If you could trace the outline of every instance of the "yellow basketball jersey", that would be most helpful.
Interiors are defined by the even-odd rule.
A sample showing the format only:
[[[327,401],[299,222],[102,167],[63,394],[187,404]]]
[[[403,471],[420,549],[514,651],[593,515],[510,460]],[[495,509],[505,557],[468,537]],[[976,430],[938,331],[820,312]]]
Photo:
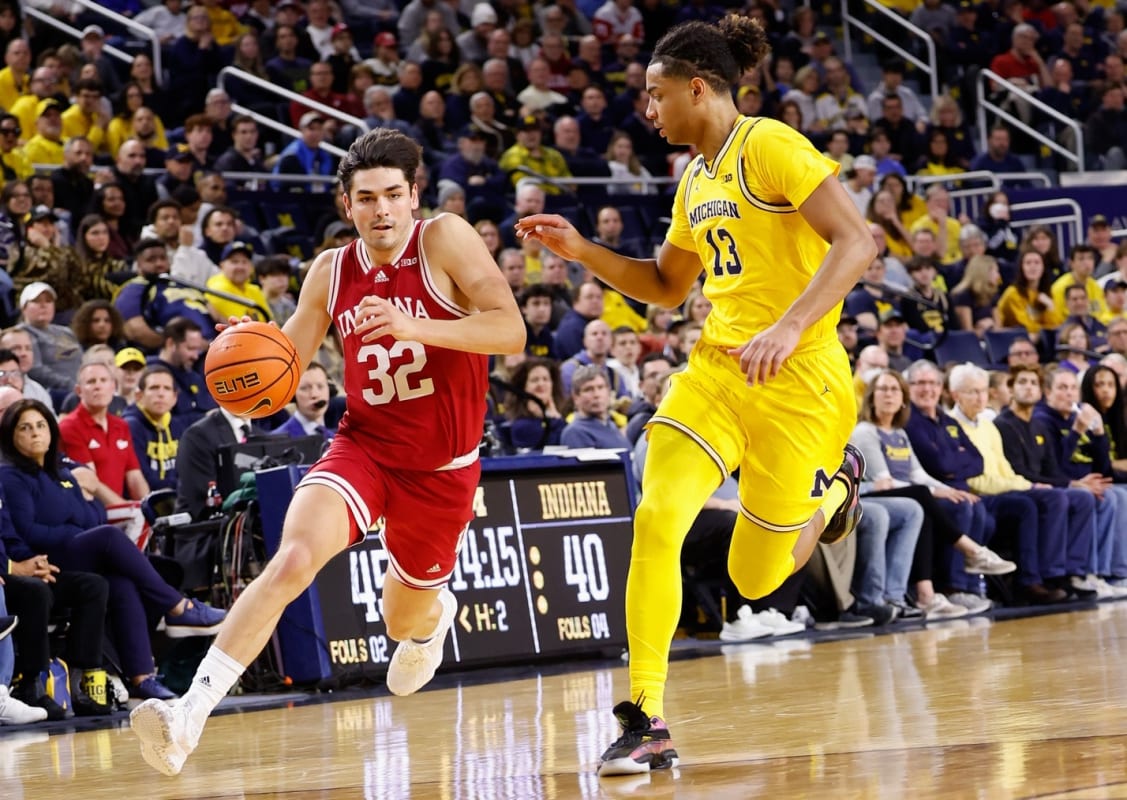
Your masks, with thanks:
[[[826,178],[837,173],[838,164],[818,152],[804,136],[774,119],[740,117],[711,166],[700,155],[690,163],[679,184],[667,240],[674,246],[699,253],[706,277],[704,292],[713,306],[704,326],[702,342],[723,347],[738,347],[779,319],[810,282],[830,247],[797,210]],[[836,337],[835,326],[840,314],[840,304],[805,331],[797,349]]]

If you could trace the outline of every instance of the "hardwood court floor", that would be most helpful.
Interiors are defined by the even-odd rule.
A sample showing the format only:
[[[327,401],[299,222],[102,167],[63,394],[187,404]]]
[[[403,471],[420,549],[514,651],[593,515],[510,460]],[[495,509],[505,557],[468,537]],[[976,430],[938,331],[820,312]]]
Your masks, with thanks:
[[[715,655],[673,662],[668,710],[682,758],[681,767],[649,776],[597,780],[593,771],[602,750],[618,733],[608,709],[628,692],[625,668],[614,667],[429,691],[410,698],[377,697],[216,716],[181,777],[165,779],[143,765],[134,738],[123,728],[57,735],[15,733],[0,737],[0,796],[8,800],[132,800],[136,798],[291,800],[434,798],[441,800],[596,798],[944,798],[1072,800],[1127,797],[1127,602],[1076,612],[1002,622],[985,619],[958,620],[886,636],[861,636],[814,645],[802,638],[713,648]]]

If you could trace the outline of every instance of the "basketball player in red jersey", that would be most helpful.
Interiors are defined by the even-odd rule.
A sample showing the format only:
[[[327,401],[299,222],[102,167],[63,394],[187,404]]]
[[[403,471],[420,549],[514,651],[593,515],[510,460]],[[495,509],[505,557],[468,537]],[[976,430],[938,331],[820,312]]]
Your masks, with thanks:
[[[519,353],[524,347],[525,327],[512,293],[478,234],[463,218],[447,214],[419,223],[412,218],[419,201],[414,176],[421,157],[418,144],[398,132],[380,128],[355,141],[339,168],[345,209],[361,237],[350,245],[320,254],[309,271],[295,313],[284,326],[304,365],[309,363],[333,322],[343,341],[348,409],[329,450],[298,485],[286,516],[280,548],[262,573],[236,601],[187,692],[178,702],[144,702],[131,713],[131,726],[141,740],[144,759],[163,774],[176,775],[196,745],[208,716],[267,642],[285,607],[310,585],[319,569],[331,558],[360,539],[381,516],[385,517],[384,543],[390,559],[382,607],[388,635],[399,642],[387,674],[389,690],[399,695],[413,694],[434,676],[457,605],[447,586],[462,533],[473,516],[471,506],[481,470],[476,453],[483,429],[487,388],[487,354]]]

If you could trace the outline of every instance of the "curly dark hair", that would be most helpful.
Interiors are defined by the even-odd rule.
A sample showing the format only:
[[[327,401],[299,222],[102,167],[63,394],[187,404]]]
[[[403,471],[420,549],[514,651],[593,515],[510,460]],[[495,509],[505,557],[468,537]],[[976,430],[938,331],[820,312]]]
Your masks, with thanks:
[[[357,171],[381,167],[402,169],[408,185],[414,185],[417,168],[421,160],[421,147],[414,140],[400,132],[389,128],[377,128],[357,139],[350,147],[345,157],[341,160],[338,171],[338,177],[345,194],[350,193],[352,180]]]
[[[527,393],[526,385],[530,374],[534,368],[541,367],[546,368],[551,378],[553,399],[558,410],[564,406],[564,398],[562,392],[562,384],[558,364],[551,359],[535,357],[529,357],[513,370],[510,380],[510,385],[522,393]],[[505,406],[511,419],[534,416],[528,409],[528,402],[520,397],[510,393],[505,402]]]
[[[96,344],[108,343],[112,346],[125,341],[124,326],[124,321],[118,309],[108,300],[100,298],[86,301],[78,308],[71,321],[71,328],[79,342],[84,349]],[[103,310],[108,313],[111,321],[112,328],[108,342],[101,342],[93,337],[90,327],[95,311]]]
[[[727,93],[745,72],[757,66],[769,50],[768,40],[759,22],[752,18],[730,14],[715,24],[691,21],[673,27],[656,43],[650,63],[662,66],[663,72],[668,76],[687,80],[694,77],[701,77],[718,93]]]
[[[1085,371],[1080,387],[1081,400],[1091,405],[1100,412],[1111,441],[1111,459],[1127,457],[1127,422],[1125,422],[1125,399],[1120,387],[1116,373],[1109,367],[1102,365],[1097,365]],[[1111,405],[1106,409],[1101,408],[1095,394],[1095,380],[1102,373],[1109,373],[1115,388],[1115,393]]]

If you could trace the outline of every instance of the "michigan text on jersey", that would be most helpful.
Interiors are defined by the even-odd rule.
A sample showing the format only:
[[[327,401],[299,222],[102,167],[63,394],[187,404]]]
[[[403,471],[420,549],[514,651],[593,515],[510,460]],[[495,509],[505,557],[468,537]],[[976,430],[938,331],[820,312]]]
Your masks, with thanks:
[[[720,199],[708,201],[694,207],[689,214],[690,224],[694,226],[705,220],[722,216],[736,219],[740,219],[740,211],[737,203],[729,200]]]

